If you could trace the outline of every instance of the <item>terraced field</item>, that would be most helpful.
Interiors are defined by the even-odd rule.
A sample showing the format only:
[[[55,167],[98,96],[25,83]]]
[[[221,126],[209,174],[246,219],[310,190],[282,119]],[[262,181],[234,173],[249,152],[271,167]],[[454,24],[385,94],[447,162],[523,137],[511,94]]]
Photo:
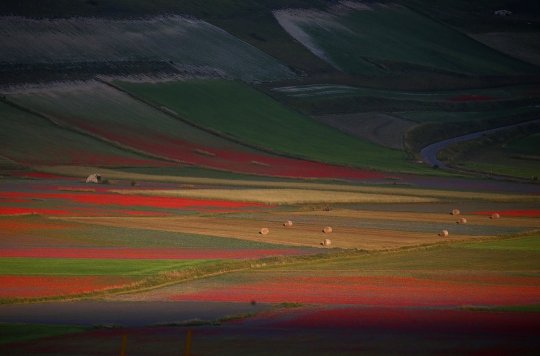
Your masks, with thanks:
[[[0,29],[3,50],[0,56],[0,62],[15,63],[73,63],[96,62],[148,61],[166,61],[185,76],[233,77],[248,81],[267,81],[294,77],[296,75],[282,63],[270,56],[208,23],[194,18],[175,15],[169,15],[143,19],[129,20],[118,20],[98,18],[81,18],[41,20],[9,16],[0,18]]]
[[[326,12],[317,10],[291,9],[274,11],[275,17],[286,31],[318,56],[326,60],[337,68],[348,73],[368,75],[379,75],[391,72],[391,65],[395,63],[413,64],[452,72],[486,74],[538,73],[538,69],[533,66],[508,57],[465,36],[431,19],[402,6],[371,3],[367,5],[350,2],[345,2]]]

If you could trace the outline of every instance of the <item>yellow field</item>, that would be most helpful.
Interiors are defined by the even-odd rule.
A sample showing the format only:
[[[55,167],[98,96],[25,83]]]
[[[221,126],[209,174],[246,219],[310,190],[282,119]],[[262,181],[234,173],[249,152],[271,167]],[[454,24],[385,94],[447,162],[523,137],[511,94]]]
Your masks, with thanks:
[[[112,192],[123,194],[174,197],[204,199],[211,199],[246,202],[256,202],[265,204],[280,205],[310,204],[323,203],[327,204],[350,203],[427,203],[436,202],[438,199],[408,196],[346,192],[297,189],[243,189],[239,190],[223,189],[191,189],[187,190],[113,190]]]

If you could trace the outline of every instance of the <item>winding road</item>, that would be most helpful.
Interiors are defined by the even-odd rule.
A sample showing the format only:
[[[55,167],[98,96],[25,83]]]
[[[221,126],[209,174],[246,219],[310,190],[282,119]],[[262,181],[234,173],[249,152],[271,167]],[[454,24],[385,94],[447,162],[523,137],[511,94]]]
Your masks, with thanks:
[[[523,122],[497,128],[486,130],[441,141],[427,146],[420,151],[420,154],[423,160],[427,162],[431,166],[437,166],[444,169],[452,169],[437,159],[437,152],[441,149],[453,143],[458,142],[474,139],[479,137],[483,135],[510,128],[523,125],[534,123],[540,123],[540,119],[536,119],[529,121]]]

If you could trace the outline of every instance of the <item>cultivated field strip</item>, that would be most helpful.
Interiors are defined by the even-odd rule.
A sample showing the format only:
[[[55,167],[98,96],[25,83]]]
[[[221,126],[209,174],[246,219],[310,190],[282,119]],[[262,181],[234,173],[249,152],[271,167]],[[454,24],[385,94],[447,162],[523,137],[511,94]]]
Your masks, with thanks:
[[[75,217],[77,218],[61,218],[71,221],[102,225],[166,231],[175,231],[247,240],[252,241],[297,246],[322,247],[321,242],[326,238],[330,238],[334,248],[352,248],[372,250],[389,249],[426,244],[431,244],[443,241],[457,241],[481,239],[486,236],[458,235],[453,235],[446,237],[438,237],[438,231],[432,233],[344,227],[335,230],[329,235],[322,232],[324,224],[295,224],[292,229],[284,227],[282,222],[271,222],[213,217],[179,217],[143,218]],[[264,226],[271,231],[266,235],[258,233]]]
[[[174,15],[132,20],[121,20],[90,18],[51,19],[41,20],[10,16],[0,17],[0,36],[2,40],[2,50],[0,54],[0,62],[13,63],[66,63],[89,62],[151,61],[166,61],[184,71],[190,66],[194,66],[194,72],[199,75],[206,69],[210,77],[219,74],[249,81],[264,81],[291,78],[295,76],[285,65],[267,54],[208,23],[194,18]]]
[[[287,9],[274,11],[274,15],[280,24],[288,33],[318,56],[339,69],[348,73],[369,75],[388,73],[388,68],[385,61],[426,66],[453,72],[483,74],[505,74],[537,72],[535,67],[511,58],[477,42],[467,36],[447,27],[440,23],[400,5],[370,3],[361,8],[343,7],[325,12],[312,9]]]

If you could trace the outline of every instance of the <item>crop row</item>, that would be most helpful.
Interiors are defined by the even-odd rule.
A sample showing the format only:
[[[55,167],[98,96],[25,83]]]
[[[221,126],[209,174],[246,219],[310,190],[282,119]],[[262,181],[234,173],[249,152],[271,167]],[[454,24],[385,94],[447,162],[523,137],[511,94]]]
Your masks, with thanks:
[[[478,305],[501,305],[534,304],[540,300],[540,286],[525,286],[512,284],[504,285],[450,281],[438,281],[414,278],[378,276],[346,277],[341,277],[337,280],[332,277],[292,278],[278,278],[264,282],[257,282],[201,291],[196,293],[183,294],[170,296],[170,300],[224,301],[235,302],[248,302],[252,300],[271,303],[290,302],[322,304],[337,304],[404,307],[409,306],[443,306]]]
[[[3,285],[0,289],[0,298],[21,298],[44,297],[48,296],[81,294],[84,293],[118,287],[131,284],[135,282],[137,278],[126,276],[18,276],[0,275],[0,285]]]

